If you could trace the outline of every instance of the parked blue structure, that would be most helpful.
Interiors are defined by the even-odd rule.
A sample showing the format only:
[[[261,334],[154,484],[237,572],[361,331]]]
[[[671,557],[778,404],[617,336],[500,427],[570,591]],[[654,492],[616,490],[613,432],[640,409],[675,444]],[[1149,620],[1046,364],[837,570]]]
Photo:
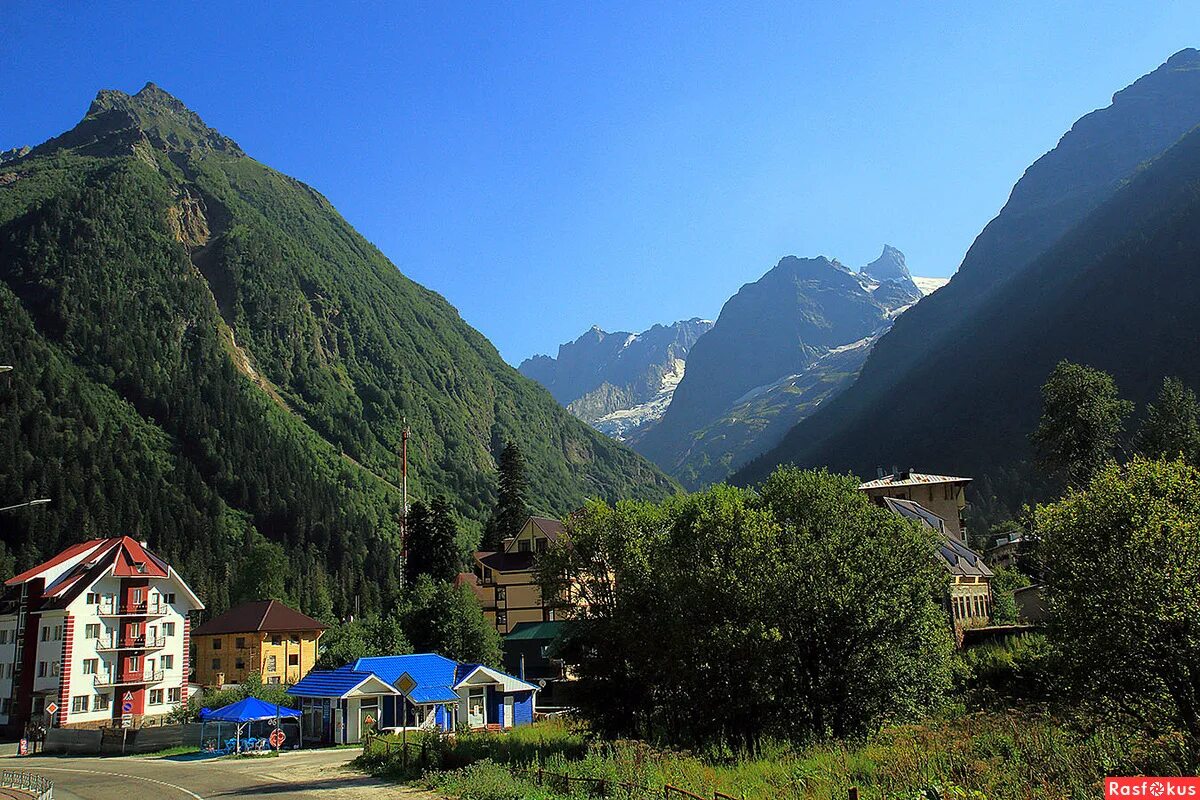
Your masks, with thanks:
[[[312,671],[287,692],[299,699],[303,715],[302,729],[305,740],[327,743],[354,743],[370,730],[437,728],[447,732],[461,726],[509,728],[532,723],[537,687],[515,677],[482,665],[459,663],[436,654],[417,654],[363,658],[333,671]]]

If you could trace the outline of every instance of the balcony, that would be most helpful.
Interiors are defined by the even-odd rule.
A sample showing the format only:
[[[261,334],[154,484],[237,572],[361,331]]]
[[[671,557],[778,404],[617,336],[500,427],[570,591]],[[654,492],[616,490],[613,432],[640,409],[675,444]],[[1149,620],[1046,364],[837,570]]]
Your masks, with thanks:
[[[98,613],[102,616],[127,616],[150,617],[163,616],[169,612],[169,607],[164,604],[157,604],[151,605],[146,602],[125,604],[103,603],[98,606]]]
[[[164,671],[158,670],[153,672],[132,673],[114,676],[110,673],[98,674],[94,676],[94,686],[98,688],[157,683],[164,679]]]
[[[107,652],[125,650],[156,650],[164,647],[166,640],[163,635],[153,639],[149,639],[145,636],[119,638],[111,635],[106,639],[97,640],[96,650],[100,652]]]

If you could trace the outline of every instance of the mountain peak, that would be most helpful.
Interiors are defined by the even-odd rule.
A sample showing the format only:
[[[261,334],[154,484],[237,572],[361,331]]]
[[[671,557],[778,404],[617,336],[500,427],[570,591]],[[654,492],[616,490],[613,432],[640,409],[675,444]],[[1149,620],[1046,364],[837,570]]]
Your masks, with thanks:
[[[907,267],[904,254],[899,250],[891,245],[885,244],[879,257],[874,261],[862,268],[862,274],[878,282],[911,280],[911,276]]]
[[[240,147],[232,140],[205,124],[201,118],[181,101],[152,82],[148,82],[134,96],[112,88],[98,91],[83,119],[73,129],[39,146],[39,152],[68,149],[87,155],[105,156],[135,154],[139,146],[167,152],[207,152],[218,151],[234,155],[245,155]]]

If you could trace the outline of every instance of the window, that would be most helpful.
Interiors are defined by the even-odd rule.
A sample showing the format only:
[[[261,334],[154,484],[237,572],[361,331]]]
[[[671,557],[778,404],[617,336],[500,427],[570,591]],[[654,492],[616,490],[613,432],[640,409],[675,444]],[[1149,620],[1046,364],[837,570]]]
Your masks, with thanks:
[[[173,605],[176,601],[176,597],[175,593],[166,593],[162,596],[166,604]]]
[[[135,605],[140,604],[144,601],[144,589],[139,587],[133,589],[132,596],[132,601]]]
[[[235,669],[240,670],[245,670],[245,663],[243,658],[239,657],[235,661]]]
[[[238,649],[244,649],[246,646],[244,637],[237,637],[235,641],[235,647]]]
[[[281,635],[275,634],[277,635],[272,635],[271,640],[271,645],[279,645],[282,643],[282,639]]]
[[[99,604],[100,600],[100,597],[99,593],[93,592],[87,592],[85,602],[90,605],[95,604]]]
[[[495,596],[497,601],[506,601],[506,587],[497,587],[495,591]]]
[[[221,658],[214,658],[211,662],[211,669],[218,672],[221,668]]]
[[[54,633],[54,640],[61,641],[64,637],[64,626],[61,624],[55,626]]]
[[[266,658],[265,667],[265,672],[277,672],[277,655],[271,655]]]
[[[214,638],[212,641],[212,650],[220,650],[222,647],[222,642],[220,638]]]
[[[169,637],[174,636],[175,632],[175,622],[163,622],[162,625],[162,633],[164,637]]]
[[[288,655],[288,666],[299,666],[299,654],[294,653]]]
[[[151,689],[149,693],[149,705],[161,705],[163,702],[163,689]]]
[[[147,673],[153,674],[155,670],[155,660],[152,658],[147,658],[145,663],[147,664],[145,668]]]
[[[86,659],[82,662],[82,672],[86,675],[95,675],[98,671],[98,659],[94,658]]]
[[[100,623],[89,623],[85,625],[85,639],[100,639]]]
[[[300,638],[299,634],[291,634],[289,638],[291,643],[300,644]]]
[[[8,643],[9,630],[5,629],[0,631],[0,645]]]
[[[278,684],[282,681],[279,676],[272,676],[267,679],[267,684]]]
[[[60,670],[60,661],[53,661],[50,665],[52,677],[58,677]]]
[[[536,541],[536,551],[539,553],[545,552],[548,548],[548,539],[544,538],[538,538]]]
[[[507,617],[505,612],[498,612],[496,616],[496,622],[497,626],[502,627],[507,627]]]
[[[47,676],[48,672],[48,662],[42,661],[38,663],[37,673],[37,677],[42,678]]]
[[[131,639],[136,639],[142,637],[142,623],[138,622],[131,622],[128,627],[128,637]]]
[[[542,645],[540,648],[540,653],[542,658],[549,658],[550,652],[550,645]]]
[[[141,665],[140,655],[136,654],[128,656],[128,669],[132,672],[140,671]]]
[[[45,713],[45,697],[41,695],[33,697],[32,708],[33,715],[40,715]]]
[[[11,698],[4,698],[0,700],[0,713],[7,716],[11,711]]]
[[[88,697],[81,695],[72,697],[71,712],[74,713],[83,713],[88,711]]]
[[[96,695],[93,699],[93,711],[104,711],[109,709],[109,696],[105,693],[100,695]]]
[[[181,687],[175,687],[168,690],[168,700],[172,703],[181,703]]]
[[[523,539],[518,542],[518,552],[526,553],[531,552],[532,546],[531,540]]]
[[[173,655],[162,655],[160,659],[160,663],[161,669],[166,670],[173,669]]]
[[[41,641],[45,642],[50,640],[51,629],[48,627],[43,627],[41,630]]]

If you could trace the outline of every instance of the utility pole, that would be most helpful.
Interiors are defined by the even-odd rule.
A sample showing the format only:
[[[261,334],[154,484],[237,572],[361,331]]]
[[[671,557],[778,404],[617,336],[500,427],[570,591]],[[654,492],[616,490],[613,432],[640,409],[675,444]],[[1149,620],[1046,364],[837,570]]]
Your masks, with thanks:
[[[408,556],[408,518],[409,510],[407,480],[408,465],[407,450],[410,430],[405,416],[402,431],[402,485],[403,505],[401,525],[402,543],[402,555],[403,563],[406,569]]]

